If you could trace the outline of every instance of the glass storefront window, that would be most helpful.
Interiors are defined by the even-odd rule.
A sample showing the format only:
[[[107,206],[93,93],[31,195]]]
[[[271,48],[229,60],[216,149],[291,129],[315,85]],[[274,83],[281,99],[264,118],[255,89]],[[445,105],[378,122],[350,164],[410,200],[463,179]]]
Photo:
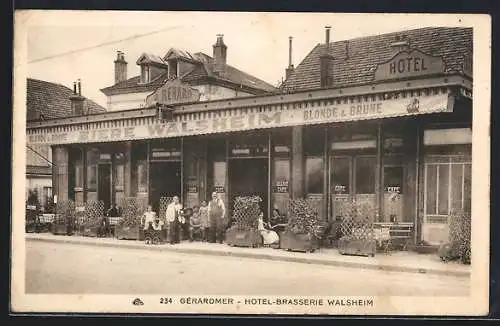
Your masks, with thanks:
[[[81,162],[77,162],[75,165],[75,187],[80,188],[84,187],[83,186],[83,166]]]
[[[402,166],[385,166],[384,169],[384,192],[390,193],[394,193],[403,194],[403,170],[404,170]]]
[[[87,171],[87,185],[89,189],[94,190],[97,188],[97,164],[92,164],[88,166]]]
[[[213,167],[213,183],[215,190],[215,191],[223,193],[225,192],[226,174],[226,162],[220,161],[218,162],[214,162]]]
[[[335,157],[332,161],[331,177],[332,187],[331,191],[335,194],[349,194],[351,189],[350,188],[350,180],[351,176],[350,169],[350,158],[346,157]]]
[[[323,189],[324,176],[323,173],[324,169],[323,158],[321,157],[307,157],[305,166],[306,170],[306,193],[311,194],[322,194],[324,190]]]
[[[460,159],[456,160],[452,157],[447,157],[441,156],[438,163],[426,163],[425,168],[425,195],[426,199],[425,204],[426,206],[425,211],[427,215],[448,215],[457,210],[463,210],[470,213],[470,207],[471,189],[470,185],[471,179],[471,163]],[[435,157],[430,157],[426,160],[433,162],[437,161]]]
[[[124,186],[124,165],[122,164],[117,164],[116,167],[115,184],[115,188],[120,189],[122,189]]]
[[[280,160],[275,160],[274,171],[274,175],[276,180],[287,180],[289,179],[290,171],[290,161],[287,159],[278,159]]]
[[[138,188],[139,192],[147,192],[148,185],[147,170],[147,162],[143,160],[139,161],[138,162],[137,168],[138,182]]]
[[[356,160],[356,194],[371,194],[375,193],[375,173],[376,159],[373,157],[358,157]]]

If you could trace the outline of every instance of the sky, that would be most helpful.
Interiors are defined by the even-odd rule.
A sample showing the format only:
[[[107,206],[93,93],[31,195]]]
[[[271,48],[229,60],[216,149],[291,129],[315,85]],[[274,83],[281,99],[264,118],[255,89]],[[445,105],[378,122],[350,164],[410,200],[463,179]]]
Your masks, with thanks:
[[[164,56],[171,47],[194,52],[203,52],[212,56],[212,46],[215,42],[217,34],[223,34],[227,50],[227,63],[268,82],[275,85],[283,78],[288,64],[288,37],[293,36],[293,62],[296,67],[317,44],[325,41],[325,26],[331,26],[331,42],[357,37],[430,26],[464,26],[454,14],[438,20],[435,16],[426,18],[421,15],[367,14],[263,13],[156,12],[110,12],[40,11],[23,17],[22,23],[28,23],[27,35],[26,72],[28,77],[59,83],[71,88],[74,81],[81,78],[83,95],[106,107],[106,96],[99,90],[114,83],[114,61],[118,50],[124,52],[128,65],[128,78],[140,74],[136,61],[143,52]]]

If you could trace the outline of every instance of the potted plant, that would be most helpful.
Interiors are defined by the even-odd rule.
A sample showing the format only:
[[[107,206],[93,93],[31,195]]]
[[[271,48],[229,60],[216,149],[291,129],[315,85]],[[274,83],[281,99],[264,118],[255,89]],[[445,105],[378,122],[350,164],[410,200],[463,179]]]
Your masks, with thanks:
[[[92,237],[97,237],[99,233],[104,215],[104,205],[102,201],[86,201],[84,208],[83,216],[84,214],[83,223],[81,226],[81,231],[83,236]]]
[[[342,235],[339,241],[339,253],[345,255],[374,256],[377,249],[373,225],[373,223],[376,212],[375,208],[369,202],[359,203],[355,201],[351,201],[344,204],[341,214],[341,227]]]
[[[288,211],[289,220],[285,230],[280,237],[280,248],[292,251],[313,252],[319,248],[319,242],[322,238],[325,230],[325,226],[319,215],[310,205],[305,199],[296,199],[289,202],[289,213]]]
[[[470,264],[471,260],[471,217],[470,213],[463,210],[455,210],[450,217],[450,233],[449,237],[450,241],[441,245],[438,251],[438,254],[443,261],[459,259],[463,264]]]
[[[61,201],[57,202],[56,207],[56,214],[53,222],[52,223],[52,233],[58,235],[72,235],[73,233],[75,210],[75,205],[73,201],[69,200],[64,200],[66,201]]]
[[[122,216],[115,228],[115,236],[117,239],[136,240],[143,240],[143,236],[144,234],[142,224],[142,216],[145,210],[145,203],[138,198],[132,197],[127,197],[129,198],[124,198],[121,207],[123,207]]]
[[[233,215],[233,222],[230,228],[226,230],[226,235],[225,239],[227,244],[231,246],[252,247],[259,247],[262,243],[262,239],[258,229],[258,217],[261,212],[260,207],[260,202],[263,200],[258,196],[245,196],[241,197],[237,197],[235,200]]]

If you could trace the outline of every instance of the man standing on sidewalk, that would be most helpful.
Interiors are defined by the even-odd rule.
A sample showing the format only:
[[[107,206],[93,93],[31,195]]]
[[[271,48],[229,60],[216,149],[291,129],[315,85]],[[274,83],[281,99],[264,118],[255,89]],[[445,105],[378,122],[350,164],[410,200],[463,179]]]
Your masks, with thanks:
[[[208,213],[211,232],[211,239],[215,240],[215,242],[222,243],[223,241],[225,225],[224,221],[225,215],[225,207],[223,202],[215,191],[212,194],[212,199],[208,205]]]
[[[179,196],[173,196],[173,202],[168,205],[166,211],[166,221],[169,226],[169,239],[171,244],[178,243],[180,242],[180,228],[184,221],[184,217],[180,214],[181,212],[182,206],[179,202]]]

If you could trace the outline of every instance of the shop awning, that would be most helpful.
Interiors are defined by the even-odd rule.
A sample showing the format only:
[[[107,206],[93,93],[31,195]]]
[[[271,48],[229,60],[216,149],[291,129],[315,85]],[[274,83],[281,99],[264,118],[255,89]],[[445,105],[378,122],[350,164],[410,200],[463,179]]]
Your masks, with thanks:
[[[161,122],[149,120],[149,123],[114,126],[98,129],[68,131],[51,134],[28,134],[28,143],[45,143],[58,144],[108,142],[117,141],[176,137],[260,129],[283,127],[301,125],[308,125],[379,119],[426,114],[445,112],[451,112],[453,108],[453,96],[447,93],[441,94],[382,100],[375,100],[369,99],[362,101],[335,100],[310,102],[283,105],[275,105],[271,107],[237,108],[222,111],[188,113],[177,115],[173,121]]]

